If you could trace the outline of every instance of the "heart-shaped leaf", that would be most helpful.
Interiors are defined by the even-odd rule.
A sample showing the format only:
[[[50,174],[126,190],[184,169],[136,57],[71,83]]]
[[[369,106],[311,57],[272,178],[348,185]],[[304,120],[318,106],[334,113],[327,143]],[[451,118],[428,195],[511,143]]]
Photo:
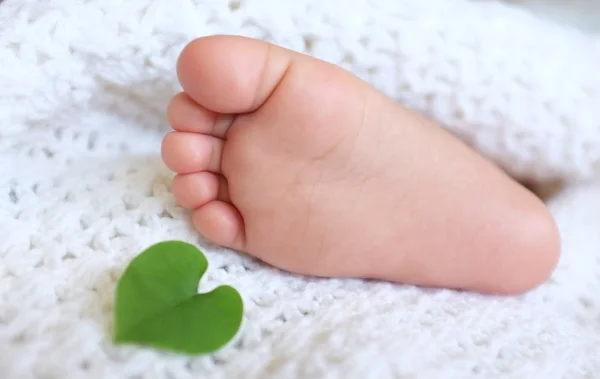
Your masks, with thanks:
[[[224,346],[235,336],[241,325],[243,312],[243,301],[238,292],[230,286],[220,286],[208,293],[198,293],[199,281],[208,268],[208,263],[204,255],[193,245],[178,241],[166,241],[152,246],[140,254],[128,265],[117,286],[115,304],[115,343],[132,343],[189,354],[202,354],[214,352]]]

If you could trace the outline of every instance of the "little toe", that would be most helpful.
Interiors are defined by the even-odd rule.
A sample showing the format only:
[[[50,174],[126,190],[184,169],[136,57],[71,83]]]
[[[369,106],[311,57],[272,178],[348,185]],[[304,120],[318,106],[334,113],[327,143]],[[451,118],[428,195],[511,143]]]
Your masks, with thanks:
[[[203,171],[207,171],[219,173],[221,169],[221,165],[223,145],[223,140],[212,136],[194,133],[178,132],[173,132],[166,135],[162,144],[162,158],[168,168],[180,174],[186,174]]]
[[[189,209],[195,209],[200,207],[211,201],[218,200],[229,202],[228,184],[226,180],[223,176],[204,171],[197,173],[178,175],[173,179],[172,190],[174,196],[178,204],[183,207]]]
[[[234,115],[221,114],[214,112],[203,107],[190,98],[187,94],[182,92],[173,97],[167,109],[168,121],[172,128],[177,131],[195,133],[210,134],[216,137],[223,138],[234,119]]]
[[[212,201],[202,206],[194,211],[192,217],[192,222],[195,228],[207,239],[216,244],[238,250],[243,250],[245,245],[244,227],[242,217],[238,210],[231,204],[218,200]]]

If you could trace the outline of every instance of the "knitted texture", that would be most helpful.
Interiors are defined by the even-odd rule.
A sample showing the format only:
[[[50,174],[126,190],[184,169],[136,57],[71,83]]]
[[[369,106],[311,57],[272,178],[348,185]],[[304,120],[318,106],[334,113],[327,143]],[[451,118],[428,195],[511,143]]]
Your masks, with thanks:
[[[374,378],[591,378],[600,374],[600,254],[600,184],[570,185],[548,202],[563,235],[563,257],[552,281],[521,297],[498,297],[356,280],[304,278],[279,271],[245,255],[208,245],[191,228],[187,213],[175,204],[170,189],[171,174],[159,160],[160,139],[168,129],[164,110],[170,97],[179,90],[174,68],[178,52],[193,37],[219,33],[239,34],[263,39],[339,64],[413,109],[425,113],[516,176],[537,181],[594,179],[600,172],[600,38],[532,17],[530,13],[494,2],[458,0],[294,0],[86,0],[6,0],[0,4],[0,372],[2,379],[124,378],[129,379],[246,378]],[[206,285],[228,283],[241,290],[247,309],[242,330],[234,344],[209,357],[184,357],[131,346],[119,347],[111,345],[113,296],[117,279],[132,258],[151,244],[174,238],[202,245],[210,262]]]

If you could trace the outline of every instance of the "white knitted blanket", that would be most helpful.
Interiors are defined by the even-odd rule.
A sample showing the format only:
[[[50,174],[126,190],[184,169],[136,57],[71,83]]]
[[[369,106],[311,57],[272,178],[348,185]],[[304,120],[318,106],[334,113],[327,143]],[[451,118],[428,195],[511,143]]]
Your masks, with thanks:
[[[0,5],[0,378],[5,379],[55,379],[102,378],[149,379],[426,378],[600,378],[600,183],[573,184],[600,176],[600,37],[536,18],[528,12],[491,1],[443,0],[79,0],[4,0]],[[194,37],[217,33],[233,33],[262,38],[340,64],[398,100],[429,115],[519,177],[543,181],[561,179],[570,184],[548,201],[562,231],[564,248],[561,264],[550,283],[524,296],[504,298],[355,280],[317,280],[283,273],[240,254],[206,245],[191,229],[185,212],[175,205],[169,186],[170,173],[159,160],[159,142],[166,129],[165,108],[169,97],[178,90],[173,63],[184,44]],[[239,289],[247,302],[244,326],[236,343],[212,356],[191,358],[134,347],[116,347],[111,344],[113,297],[116,281],[129,261],[149,244],[168,239],[186,240],[204,246],[210,262],[208,283],[228,283]]]

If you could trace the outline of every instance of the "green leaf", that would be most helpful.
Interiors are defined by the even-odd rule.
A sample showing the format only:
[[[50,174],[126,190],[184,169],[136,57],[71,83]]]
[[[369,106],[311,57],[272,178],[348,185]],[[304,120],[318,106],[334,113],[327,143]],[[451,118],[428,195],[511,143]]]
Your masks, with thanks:
[[[190,354],[204,354],[214,352],[228,343],[237,333],[241,325],[243,313],[243,301],[238,292],[230,286],[220,286],[208,293],[198,293],[198,284],[208,267],[208,262],[200,250],[188,243],[177,241],[167,241],[153,245],[139,255],[128,265],[117,286],[115,300],[115,343],[131,343],[150,346],[155,348]]]

